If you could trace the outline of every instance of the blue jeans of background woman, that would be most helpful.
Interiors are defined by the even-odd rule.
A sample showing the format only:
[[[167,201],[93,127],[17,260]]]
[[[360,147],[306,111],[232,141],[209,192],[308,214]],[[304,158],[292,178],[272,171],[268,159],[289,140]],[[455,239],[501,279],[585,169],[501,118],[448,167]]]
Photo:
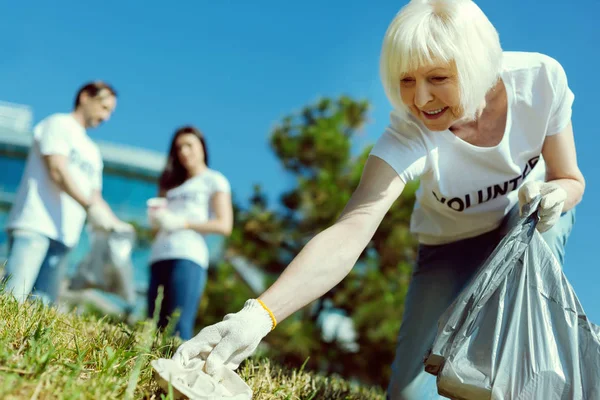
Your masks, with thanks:
[[[392,373],[387,395],[389,400],[413,400],[446,399],[437,394],[436,377],[424,371],[423,359],[433,343],[437,330],[437,323],[439,318],[486,260],[502,238],[511,222],[515,217],[515,209],[502,226],[491,232],[475,237],[447,244],[433,246],[423,245],[419,246],[418,257],[406,298],[402,324],[398,335],[395,359],[392,364]],[[542,235],[562,266],[564,261],[565,247],[575,221],[575,209],[562,214],[558,223]]]
[[[187,340],[193,337],[195,322],[199,303],[205,288],[207,277],[207,269],[189,260],[184,259],[160,260],[150,266],[150,282],[147,297],[148,316],[152,318],[155,311],[155,304],[159,287],[163,286],[163,299],[160,309],[158,327],[164,329],[175,311],[179,311],[180,315],[175,325],[175,331],[182,339]]]

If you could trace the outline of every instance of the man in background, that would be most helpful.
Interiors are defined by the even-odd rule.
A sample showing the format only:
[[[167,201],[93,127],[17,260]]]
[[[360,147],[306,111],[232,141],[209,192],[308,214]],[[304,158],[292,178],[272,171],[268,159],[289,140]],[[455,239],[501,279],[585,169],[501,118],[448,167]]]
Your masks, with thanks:
[[[116,91],[107,83],[96,81],[84,85],[77,92],[73,111],[69,113],[54,113],[35,125],[33,141],[13,206],[6,227],[9,239],[9,252],[5,274],[5,291],[13,294],[19,302],[25,301],[30,294],[38,295],[46,304],[52,304],[57,300],[60,286],[66,272],[67,256],[79,240],[86,218],[94,229],[109,231],[114,230],[129,230],[133,228],[116,217],[101,195],[103,164],[99,149],[87,134],[87,130],[97,127],[109,119],[116,107],[117,97]]]

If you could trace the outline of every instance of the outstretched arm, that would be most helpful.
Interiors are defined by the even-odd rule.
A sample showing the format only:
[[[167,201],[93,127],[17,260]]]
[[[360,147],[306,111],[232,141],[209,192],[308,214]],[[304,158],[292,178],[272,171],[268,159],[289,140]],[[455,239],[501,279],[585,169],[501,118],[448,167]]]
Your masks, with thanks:
[[[350,272],[358,258],[369,242],[390,207],[403,191],[405,184],[391,167],[381,159],[371,156],[367,161],[359,184],[337,222],[314,237],[295,258],[273,285],[259,297],[274,314],[278,322],[321,296],[335,286]]]

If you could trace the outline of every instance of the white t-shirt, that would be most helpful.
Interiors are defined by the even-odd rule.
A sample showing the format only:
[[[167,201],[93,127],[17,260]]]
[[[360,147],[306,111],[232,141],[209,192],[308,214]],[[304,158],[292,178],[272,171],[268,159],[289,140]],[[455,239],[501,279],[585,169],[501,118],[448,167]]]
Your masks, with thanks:
[[[196,223],[206,222],[212,217],[211,200],[214,194],[218,192],[230,193],[230,185],[227,179],[220,172],[208,169],[202,173],[188,180],[179,186],[170,190],[166,194],[168,210],[183,217],[188,221]],[[150,259],[151,263],[162,260],[173,259],[184,259],[192,261],[204,268],[208,268],[209,260],[209,253],[203,234],[190,229],[186,229],[168,233],[163,231],[159,232],[153,244]]]
[[[96,144],[89,138],[84,127],[77,122],[70,113],[56,113],[44,119],[34,127],[33,141],[29,152],[24,171],[11,212],[8,218],[7,229],[21,229],[34,231],[71,247],[77,245],[86,217],[86,211],[74,199],[64,192],[51,180],[43,158],[46,155],[63,155],[68,157],[68,172],[83,195],[89,197],[96,191],[101,191],[103,164],[101,154]]]
[[[518,201],[518,189],[527,180],[544,180],[546,167],[541,152],[546,137],[561,132],[570,121],[574,96],[569,88],[566,75],[561,65],[551,57],[539,53],[505,52],[501,76],[505,84],[508,98],[508,112],[505,132],[501,142],[496,147],[478,147],[470,144],[457,137],[450,131],[430,131],[415,117],[398,112],[392,112],[390,125],[376,143],[371,153],[387,162],[399,175],[404,182],[421,179],[411,220],[411,230],[424,244],[440,244],[475,236],[497,228],[506,214]]]

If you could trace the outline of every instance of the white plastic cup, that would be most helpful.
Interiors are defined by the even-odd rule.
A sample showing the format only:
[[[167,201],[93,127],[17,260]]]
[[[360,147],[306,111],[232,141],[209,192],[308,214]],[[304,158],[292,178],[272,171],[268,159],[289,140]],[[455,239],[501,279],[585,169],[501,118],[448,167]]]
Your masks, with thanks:
[[[147,203],[147,209],[148,215],[150,219],[153,219],[159,211],[166,209],[167,205],[167,199],[163,197],[155,197],[147,200],[146,205]]]

